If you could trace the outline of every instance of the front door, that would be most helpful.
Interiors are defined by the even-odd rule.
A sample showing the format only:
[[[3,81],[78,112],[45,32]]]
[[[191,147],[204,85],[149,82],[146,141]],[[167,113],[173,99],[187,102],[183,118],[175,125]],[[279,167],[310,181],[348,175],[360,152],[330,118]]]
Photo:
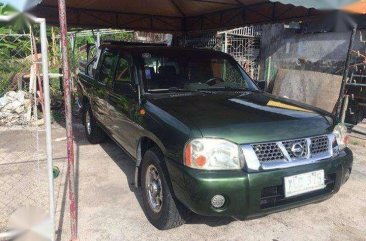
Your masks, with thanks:
[[[109,101],[113,109],[111,116],[113,129],[112,134],[113,138],[119,142],[131,155],[135,156],[136,148],[141,129],[138,123],[138,111],[139,107],[138,96],[138,90],[134,80],[135,79],[131,71],[132,67],[131,58],[125,55],[120,55],[117,64],[115,78],[113,84],[113,91],[110,92]]]
[[[111,118],[110,119],[111,110],[110,105],[108,101],[108,96],[112,89],[112,83],[114,75],[116,62],[118,57],[118,52],[114,52],[107,49],[105,49],[101,57],[101,63],[100,61],[96,79],[96,85],[93,92],[93,101],[92,105],[93,113],[98,121],[110,132]]]

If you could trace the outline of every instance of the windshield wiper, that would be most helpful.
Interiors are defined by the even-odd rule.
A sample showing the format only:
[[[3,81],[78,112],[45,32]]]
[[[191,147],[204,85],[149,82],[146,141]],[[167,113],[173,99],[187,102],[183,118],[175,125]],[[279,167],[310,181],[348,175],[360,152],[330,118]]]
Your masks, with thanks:
[[[169,87],[171,88],[163,89],[154,89],[148,91],[150,92],[197,92],[197,90],[183,89],[175,87]]]
[[[219,87],[214,87],[198,89],[196,90],[201,91],[213,91],[218,90],[222,91],[222,90],[226,91],[224,90],[233,91],[254,91],[248,88],[238,88],[226,86],[221,86]]]
[[[167,89],[170,91],[183,92],[198,92],[196,90],[184,89],[175,87],[171,87]]]

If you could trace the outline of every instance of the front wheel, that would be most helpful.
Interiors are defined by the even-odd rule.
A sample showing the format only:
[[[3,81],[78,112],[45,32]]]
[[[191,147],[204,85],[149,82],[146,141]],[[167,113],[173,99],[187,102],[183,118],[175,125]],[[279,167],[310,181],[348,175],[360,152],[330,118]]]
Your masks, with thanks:
[[[161,166],[162,156],[157,148],[154,148],[147,151],[146,152],[143,159],[141,176],[142,196],[145,213],[149,221],[157,228],[161,230],[165,230],[177,227],[185,223],[185,219],[189,212],[180,202],[173,197],[170,188],[168,184],[166,175]]]

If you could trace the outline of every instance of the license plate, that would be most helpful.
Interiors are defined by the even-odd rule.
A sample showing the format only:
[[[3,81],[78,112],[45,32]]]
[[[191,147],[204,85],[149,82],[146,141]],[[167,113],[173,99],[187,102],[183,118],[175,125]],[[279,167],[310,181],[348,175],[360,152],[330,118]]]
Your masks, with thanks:
[[[296,175],[287,177],[284,178],[285,193],[285,197],[290,197],[309,192],[322,189],[325,188],[324,174],[324,170],[318,170],[316,171],[310,172]]]

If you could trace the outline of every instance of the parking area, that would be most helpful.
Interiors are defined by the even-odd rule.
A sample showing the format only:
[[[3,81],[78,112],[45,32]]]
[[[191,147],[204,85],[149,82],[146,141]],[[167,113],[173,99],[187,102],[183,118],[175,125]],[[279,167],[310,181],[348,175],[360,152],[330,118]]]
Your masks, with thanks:
[[[0,63],[0,166],[0,241],[20,238],[64,241],[147,240],[223,240],[268,240],[272,241],[299,240],[366,240],[366,21],[366,0],[345,0],[340,3],[291,0],[160,0],[153,1],[83,0],[0,0]],[[341,148],[346,140],[347,127],[360,124],[360,129],[354,129],[349,145],[355,155],[351,177],[336,195],[324,201],[249,220],[240,221],[230,217],[208,217],[192,214],[185,225],[165,231],[159,230],[180,224],[181,218],[167,188],[172,185],[191,201],[183,202],[195,211],[210,205],[228,213],[244,212],[237,206],[254,208],[261,193],[261,206],[295,203],[306,197],[286,198],[311,191],[309,197],[333,187],[340,161],[317,163],[332,156],[334,148]],[[160,155],[159,151],[145,156],[142,171],[144,192],[135,187],[135,161],[111,139],[99,144],[105,138],[98,123],[111,131],[111,135],[129,150],[145,153],[155,143],[170,155]],[[175,159],[183,154],[186,167],[169,168],[171,180],[165,177],[158,162],[167,158]],[[242,170],[246,158],[246,169],[260,171],[244,179]],[[348,151],[344,165],[349,171],[350,155]],[[332,114],[339,125],[334,126],[328,114]],[[221,205],[215,205],[214,195],[221,199]],[[197,180],[181,173],[183,169]],[[87,130],[85,134],[80,111]],[[333,130],[333,135],[323,135]]]
[[[85,138],[83,126],[75,121],[74,125],[77,162],[75,166],[76,180],[76,197],[78,209],[78,222],[79,240],[212,240],[357,240],[366,240],[366,149],[366,142],[362,136],[351,138],[351,148],[355,155],[353,172],[350,179],[337,195],[326,201],[274,214],[257,219],[244,221],[237,221],[230,218],[221,218],[203,217],[195,215],[184,225],[176,229],[165,231],[160,231],[154,228],[147,220],[142,209],[140,191],[134,188],[134,162],[116,145],[111,140],[101,145],[90,145]],[[55,181],[55,194],[57,202],[56,211],[56,220],[57,240],[69,240],[70,230],[66,179],[65,130],[62,126],[55,126],[53,130],[54,159],[62,174]],[[12,137],[15,143],[27,143],[27,137],[33,138],[29,135],[21,134],[27,130],[7,130],[1,131],[2,140]],[[40,132],[42,146],[44,132]],[[2,150],[10,153],[11,149]]]

